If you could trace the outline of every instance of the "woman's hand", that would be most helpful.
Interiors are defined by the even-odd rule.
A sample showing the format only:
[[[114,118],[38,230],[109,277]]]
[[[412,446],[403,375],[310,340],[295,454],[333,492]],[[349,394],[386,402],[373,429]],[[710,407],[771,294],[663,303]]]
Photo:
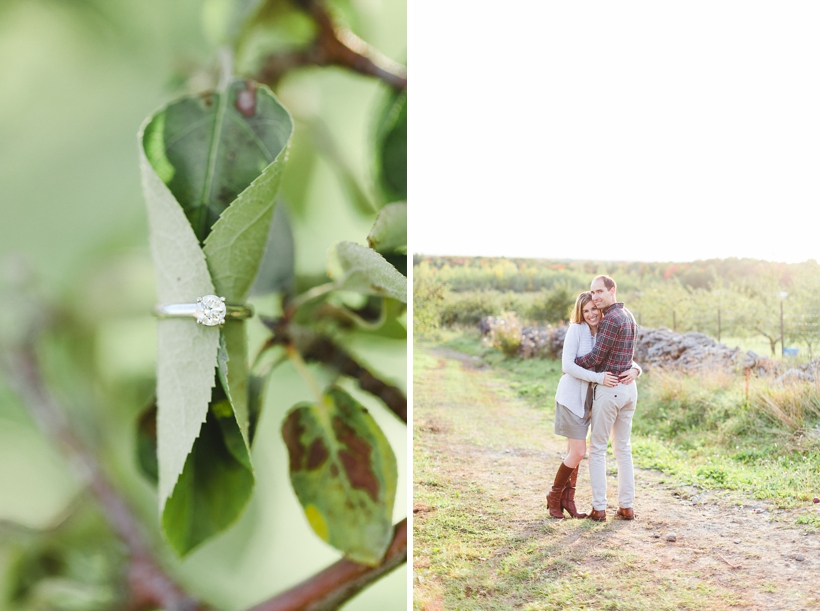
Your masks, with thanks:
[[[619,382],[617,377],[609,372],[605,372],[604,380],[602,385],[609,387],[613,387],[617,386]]]
[[[637,378],[639,373],[637,369],[633,367],[629,370],[623,373],[619,376],[621,383],[626,385],[630,384]]]

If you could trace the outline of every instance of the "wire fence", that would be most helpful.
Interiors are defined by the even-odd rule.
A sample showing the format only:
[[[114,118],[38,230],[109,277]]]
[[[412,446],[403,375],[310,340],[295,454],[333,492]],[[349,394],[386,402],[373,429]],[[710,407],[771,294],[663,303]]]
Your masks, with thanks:
[[[639,308],[630,308],[638,324],[647,327],[666,327],[678,333],[697,332],[703,333],[721,342],[731,342],[750,347],[763,356],[795,358],[805,362],[820,355],[820,311],[816,314],[801,314],[785,309],[766,312],[741,313],[728,309],[716,308],[712,310],[683,310],[672,307],[662,312],[644,312]]]

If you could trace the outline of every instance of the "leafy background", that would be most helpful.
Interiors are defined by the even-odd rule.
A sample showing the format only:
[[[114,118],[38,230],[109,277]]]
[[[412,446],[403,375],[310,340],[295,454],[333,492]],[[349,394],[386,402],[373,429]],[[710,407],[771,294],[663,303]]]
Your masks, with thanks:
[[[203,0],[123,0],[113,4],[101,0],[8,0],[0,4],[0,91],[0,186],[0,266],[5,292],[31,276],[40,292],[63,303],[61,332],[42,348],[49,381],[86,438],[99,448],[105,463],[159,545],[155,491],[137,470],[135,424],[153,389],[155,356],[154,277],[147,246],[147,225],[139,178],[136,131],[145,117],[172,97],[208,86],[223,2]],[[328,246],[342,239],[364,244],[374,215],[362,212],[362,200],[375,199],[373,141],[377,138],[376,121],[386,102],[386,87],[373,79],[332,68],[308,68],[287,74],[275,91],[295,118],[295,133],[281,191],[293,225],[297,279],[324,276]],[[253,454],[258,484],[249,506],[235,526],[180,561],[168,554],[164,560],[188,590],[226,609],[247,606],[307,577],[339,556],[313,534],[289,485],[286,449],[278,431],[286,410],[310,394],[291,366],[283,365],[273,372],[262,417]],[[91,543],[113,541],[57,454],[43,440],[11,392],[0,383],[0,571],[0,591],[9,592],[42,569],[42,548],[60,550],[63,580],[51,585],[87,601],[106,600],[106,576],[116,571],[117,544],[102,553]],[[406,5],[402,0],[330,3],[357,34],[390,57],[403,62],[406,52]],[[396,452],[399,476],[394,523],[406,515],[406,428],[371,397],[347,381],[342,386],[370,410]],[[348,347],[384,376],[405,388],[406,350],[404,341],[362,336]],[[406,570],[402,567],[360,594],[346,609],[382,609],[404,605]],[[266,336],[261,324],[249,327],[251,347]],[[276,309],[272,297],[256,302],[257,309]],[[87,575],[82,585],[70,576]]]

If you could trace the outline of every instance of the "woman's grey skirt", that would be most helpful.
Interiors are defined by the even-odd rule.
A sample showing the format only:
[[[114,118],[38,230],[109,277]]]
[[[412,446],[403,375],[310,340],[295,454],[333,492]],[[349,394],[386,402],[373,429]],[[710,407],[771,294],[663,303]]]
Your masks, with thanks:
[[[555,434],[563,436],[572,439],[585,440],[589,429],[589,410],[585,409],[584,419],[580,418],[573,413],[565,406],[556,401],[555,414]]]

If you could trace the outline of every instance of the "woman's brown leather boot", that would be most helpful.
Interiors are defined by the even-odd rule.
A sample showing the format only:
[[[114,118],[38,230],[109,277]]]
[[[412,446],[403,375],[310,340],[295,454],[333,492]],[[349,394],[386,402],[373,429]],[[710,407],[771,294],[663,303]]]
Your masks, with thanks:
[[[574,499],[575,497],[575,491],[578,473],[578,466],[576,466],[565,485],[561,499],[561,507],[567,511],[573,518],[582,519],[587,517],[587,513],[580,513],[577,511]]]
[[[567,466],[562,462],[556,474],[553,486],[551,490],[547,495],[547,499],[550,516],[556,518],[565,518],[562,508],[562,498],[565,488],[574,469]]]

